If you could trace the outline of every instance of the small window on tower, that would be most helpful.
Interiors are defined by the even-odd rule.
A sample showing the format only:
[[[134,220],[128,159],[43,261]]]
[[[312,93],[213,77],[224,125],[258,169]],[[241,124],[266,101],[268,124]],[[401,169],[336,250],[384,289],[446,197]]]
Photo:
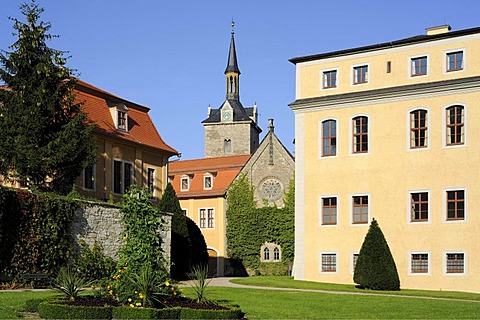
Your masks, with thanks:
[[[232,152],[232,148],[231,139],[225,139],[224,142],[224,153],[226,154],[230,154]]]

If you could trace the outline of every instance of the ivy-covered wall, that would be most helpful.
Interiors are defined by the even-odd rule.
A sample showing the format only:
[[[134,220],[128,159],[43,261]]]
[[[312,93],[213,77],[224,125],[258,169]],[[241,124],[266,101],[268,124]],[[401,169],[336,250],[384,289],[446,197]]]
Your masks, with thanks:
[[[15,277],[23,273],[43,273],[55,275],[63,264],[70,259],[72,252],[72,238],[70,234],[70,227],[78,209],[78,203],[65,197],[44,194],[39,195],[24,191],[18,191],[0,187],[0,276]]]
[[[244,174],[233,182],[229,189],[227,199],[227,249],[228,257],[236,261],[240,261],[248,274],[287,274],[288,264],[293,262],[294,252],[294,185],[293,180],[290,184],[289,192],[285,195],[284,208],[270,207],[257,208],[253,196],[253,188],[250,184],[248,179]],[[281,262],[260,262],[260,247],[266,242],[280,245],[282,252],[282,257]]]

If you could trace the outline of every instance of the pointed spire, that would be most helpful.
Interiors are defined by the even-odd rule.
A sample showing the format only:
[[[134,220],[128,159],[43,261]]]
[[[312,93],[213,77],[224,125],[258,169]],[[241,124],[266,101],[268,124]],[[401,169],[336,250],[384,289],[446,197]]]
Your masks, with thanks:
[[[234,22],[232,18],[232,24],[231,22],[232,28],[231,35],[231,39],[229,51],[227,67],[226,66],[225,74],[228,72],[235,72],[239,74],[240,74],[240,71],[238,67],[236,54],[234,36]]]

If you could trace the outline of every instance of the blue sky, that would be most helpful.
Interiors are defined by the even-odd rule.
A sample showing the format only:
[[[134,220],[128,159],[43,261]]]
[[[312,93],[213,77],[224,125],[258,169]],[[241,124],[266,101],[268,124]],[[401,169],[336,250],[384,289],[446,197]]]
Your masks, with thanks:
[[[36,0],[45,10],[41,20],[52,22],[51,33],[61,36],[48,44],[52,48],[69,51],[68,67],[78,70],[81,79],[123,98],[151,108],[150,114],[163,139],[182,154],[182,159],[202,158],[204,154],[204,133],[201,121],[206,118],[208,105],[218,109],[225,99],[224,72],[227,61],[232,17],[235,21],[235,39],[240,72],[240,100],[246,108],[257,102],[259,109],[259,125],[263,129],[262,138],[266,132],[269,118],[275,118],[275,132],[286,147],[293,153],[294,115],[288,106],[295,98],[295,67],[287,60],[294,57],[333,51],[395,40],[425,33],[425,27],[448,24],[455,30],[480,26],[478,15],[480,7],[479,0],[446,0],[352,1],[342,0],[250,1],[191,0],[187,1],[132,0]],[[17,6],[26,1],[12,0],[0,0],[0,49],[7,50],[14,41],[12,23],[7,16],[23,19]]]

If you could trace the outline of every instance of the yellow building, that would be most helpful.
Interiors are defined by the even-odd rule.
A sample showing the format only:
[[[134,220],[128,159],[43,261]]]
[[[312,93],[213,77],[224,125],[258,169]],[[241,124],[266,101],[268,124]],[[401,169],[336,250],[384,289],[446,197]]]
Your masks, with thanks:
[[[410,288],[480,292],[479,238],[477,228],[480,224],[480,188],[476,168],[480,166],[480,109],[477,105],[480,100],[480,28],[452,31],[448,25],[427,29],[427,34],[385,43],[291,59],[296,67],[296,100],[290,105],[295,114],[296,138],[296,168],[295,279],[337,283],[353,283],[354,265],[372,217],[377,220],[388,242],[397,266],[402,288]]]

